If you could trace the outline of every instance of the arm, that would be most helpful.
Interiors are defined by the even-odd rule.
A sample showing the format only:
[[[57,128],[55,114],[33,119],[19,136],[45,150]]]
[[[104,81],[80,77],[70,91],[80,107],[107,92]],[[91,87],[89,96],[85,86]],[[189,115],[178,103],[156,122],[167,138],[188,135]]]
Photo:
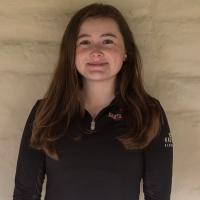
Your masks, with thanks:
[[[157,135],[143,152],[144,163],[143,184],[143,188],[145,199],[146,200],[170,200],[171,187],[172,183],[172,176],[173,154],[173,145],[169,127],[165,112],[164,111],[161,105],[160,104],[161,112],[161,119],[160,117],[161,125],[158,135]]]
[[[19,151],[16,171],[15,178],[15,185],[13,197],[13,200],[40,200],[41,196],[41,192],[45,174],[45,156],[43,152],[32,148],[29,145],[29,143],[31,135],[32,128],[32,124],[39,101],[40,100],[38,100],[32,109],[29,115],[23,132]]]

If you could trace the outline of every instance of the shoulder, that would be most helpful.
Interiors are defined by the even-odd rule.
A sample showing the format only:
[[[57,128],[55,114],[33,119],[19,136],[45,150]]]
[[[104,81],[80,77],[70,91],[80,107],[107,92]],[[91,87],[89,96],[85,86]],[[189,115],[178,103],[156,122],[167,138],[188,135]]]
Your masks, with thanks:
[[[28,116],[29,120],[29,121],[33,121],[35,117],[36,113],[36,111],[37,111],[39,106],[43,100],[44,99],[37,99],[30,110],[29,117]]]
[[[153,149],[155,150],[160,149],[166,150],[172,147],[173,147],[172,137],[167,115],[164,107],[160,102],[159,100],[154,98],[155,101],[160,114],[159,121],[160,125],[157,133],[155,137],[150,143],[147,148],[148,149]]]
[[[45,99],[44,98],[42,99],[37,99],[33,105],[32,109],[36,109],[36,111],[39,106],[40,105],[42,104],[40,103],[44,103]]]
[[[170,129],[167,115],[164,107],[160,102],[161,101],[158,101],[160,116],[160,126],[159,133],[165,133],[165,135],[168,134],[166,135],[170,134]]]
[[[39,106],[43,100],[44,99],[37,99],[33,105],[32,107],[32,111],[36,111]]]
[[[167,116],[166,112],[164,107],[158,99],[154,97],[151,97],[152,101],[151,106],[158,110],[160,115],[160,130],[161,128],[166,129],[167,132],[170,132],[169,127]]]

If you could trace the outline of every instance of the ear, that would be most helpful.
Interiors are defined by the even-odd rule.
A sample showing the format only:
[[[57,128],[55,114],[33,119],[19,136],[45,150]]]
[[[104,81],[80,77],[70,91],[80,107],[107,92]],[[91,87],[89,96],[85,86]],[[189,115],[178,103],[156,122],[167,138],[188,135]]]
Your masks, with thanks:
[[[127,53],[126,55],[125,53],[123,61],[125,61],[127,57]]]

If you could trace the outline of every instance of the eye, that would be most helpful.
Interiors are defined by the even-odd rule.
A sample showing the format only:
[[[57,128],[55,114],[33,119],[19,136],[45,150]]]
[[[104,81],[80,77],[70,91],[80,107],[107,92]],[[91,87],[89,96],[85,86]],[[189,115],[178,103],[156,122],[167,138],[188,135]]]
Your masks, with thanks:
[[[103,44],[113,44],[113,40],[109,39],[105,39],[104,41],[103,39]]]
[[[90,43],[90,41],[88,40],[83,40],[79,42],[79,45],[89,45]]]

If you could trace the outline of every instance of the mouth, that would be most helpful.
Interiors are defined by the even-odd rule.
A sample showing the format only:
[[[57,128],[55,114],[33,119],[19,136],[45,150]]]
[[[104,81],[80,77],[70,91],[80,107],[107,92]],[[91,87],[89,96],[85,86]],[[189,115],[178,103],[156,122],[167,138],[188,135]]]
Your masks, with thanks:
[[[89,66],[95,66],[93,67],[98,66],[104,66],[108,64],[107,62],[90,62],[86,64]]]

